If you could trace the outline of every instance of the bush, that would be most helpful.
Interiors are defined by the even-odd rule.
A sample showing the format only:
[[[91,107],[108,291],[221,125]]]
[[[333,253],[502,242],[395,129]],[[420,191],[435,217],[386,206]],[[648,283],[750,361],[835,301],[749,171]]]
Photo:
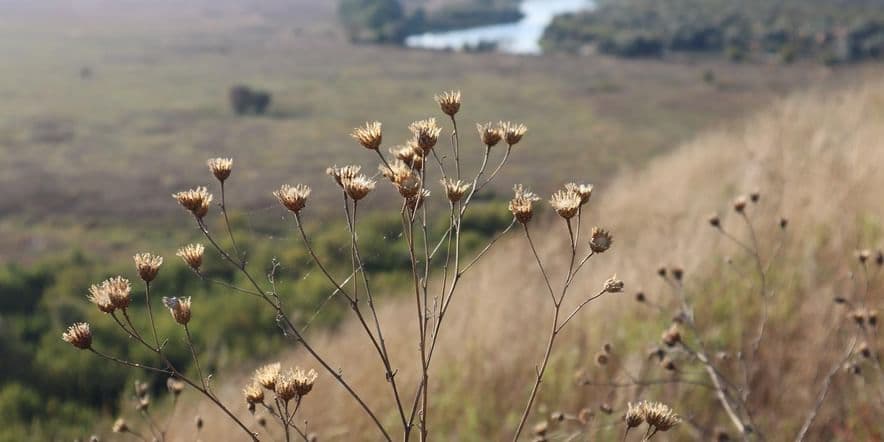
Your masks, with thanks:
[[[254,90],[247,86],[243,85],[235,85],[230,88],[229,95],[230,104],[233,111],[238,115],[243,115],[252,111],[258,115],[263,115],[271,103],[272,97],[270,93],[262,90]]]

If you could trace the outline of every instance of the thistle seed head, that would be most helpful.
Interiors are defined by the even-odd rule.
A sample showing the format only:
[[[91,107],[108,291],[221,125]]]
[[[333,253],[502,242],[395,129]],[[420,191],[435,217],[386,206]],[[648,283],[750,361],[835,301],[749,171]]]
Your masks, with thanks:
[[[297,396],[297,381],[295,378],[295,374],[291,368],[288,372],[282,373],[277,377],[274,388],[274,391],[278,398],[286,402],[288,402]]]
[[[91,348],[92,340],[92,332],[88,323],[78,322],[68,327],[67,331],[62,334],[62,339],[78,349],[87,349]]]
[[[572,182],[565,185],[565,190],[576,193],[580,196],[581,201],[581,205],[588,203],[592,194],[593,189],[593,185],[583,184],[577,184]]]
[[[422,189],[422,185],[420,177],[416,173],[412,172],[409,175],[400,180],[395,185],[398,191],[402,197],[408,199],[416,197]]]
[[[549,201],[551,206],[562,218],[567,220],[576,215],[582,200],[579,194],[575,192],[566,189],[564,190],[560,190],[554,193]]]
[[[268,390],[275,390],[275,383],[281,369],[281,364],[278,362],[259,367],[255,372],[254,377],[254,381],[263,387]]]
[[[138,253],[133,257],[137,271],[141,279],[146,282],[150,282],[157,276],[159,269],[163,262],[163,258],[158,255],[154,255],[150,253]]]
[[[665,330],[661,337],[663,343],[670,347],[674,346],[681,342],[682,339],[679,328],[676,324],[672,324],[669,329]]]
[[[608,364],[610,356],[606,353],[604,352],[600,352],[596,354],[595,359],[596,364],[600,366],[603,366]]]
[[[405,145],[401,145],[390,149],[390,153],[398,160],[404,162],[410,169],[419,170],[423,167],[424,157],[424,152],[415,140],[409,140]]]
[[[733,203],[733,208],[736,212],[741,213],[743,213],[747,204],[747,197],[742,195],[736,198]]]
[[[856,252],[856,256],[858,260],[861,264],[865,264],[870,258],[872,254],[872,252],[868,249],[864,249]]]
[[[627,411],[625,415],[624,414],[624,419],[627,429],[637,427],[641,425],[644,421],[644,417],[641,408],[641,403],[637,404],[630,403],[627,404]]]
[[[382,123],[376,121],[374,122],[366,122],[364,126],[355,128],[351,134],[351,136],[359,142],[364,148],[371,150],[378,150],[382,141]]]
[[[330,176],[334,179],[337,184],[343,188],[343,184],[342,184],[345,179],[354,178],[358,175],[361,170],[361,166],[355,165],[349,165],[341,167],[335,165],[326,169],[326,174]]]
[[[506,143],[510,146],[518,144],[521,140],[527,131],[527,127],[523,124],[518,124],[510,122],[499,122],[498,127],[499,132],[501,132]]]
[[[622,291],[624,287],[624,282],[618,279],[616,274],[615,274],[605,282],[604,288],[605,292],[610,293],[618,293]]]
[[[248,385],[243,391],[247,404],[251,405],[263,403],[264,401],[264,391],[258,383],[254,381]]]
[[[147,411],[150,405],[150,397],[147,395],[141,397],[137,400],[136,405],[135,407],[137,411]]]
[[[90,293],[101,292],[103,291],[115,309],[125,309],[131,304],[131,286],[129,280],[120,276],[115,276],[104,281],[97,286],[93,285],[90,289]]]
[[[526,224],[533,218],[533,203],[540,200],[538,196],[524,188],[521,184],[519,184],[514,186],[514,197],[509,203],[509,209],[515,218],[522,224]]]
[[[435,118],[429,118],[424,120],[416,121],[409,125],[409,130],[413,133],[415,142],[425,155],[431,151],[436,144],[441,133],[441,129],[436,123]]]
[[[189,244],[181,248],[176,252],[176,256],[181,257],[188,266],[194,270],[199,271],[202,264],[204,251],[204,246],[198,242],[194,244]]]
[[[89,289],[89,294],[86,298],[98,307],[101,312],[106,313],[113,313],[116,309],[115,304],[110,300],[109,291],[104,283],[96,285],[92,285]]]
[[[127,422],[122,418],[118,418],[114,423],[112,427],[112,431],[115,433],[125,433],[129,431],[129,428]]]
[[[180,205],[189,211],[198,219],[202,219],[207,213],[213,197],[205,187],[196,187],[198,188],[191,189],[173,194],[172,196],[177,200]]]
[[[667,405],[657,402],[643,402],[640,406],[644,420],[657,431],[665,432],[677,425],[681,422],[681,418]]]
[[[446,194],[450,202],[455,203],[461,200],[467,190],[471,187],[471,183],[466,183],[460,180],[454,180],[450,178],[445,178],[440,181],[446,192]]]
[[[432,193],[427,189],[421,189],[418,193],[411,197],[406,198],[406,207],[412,212],[421,208],[424,202]]]
[[[212,158],[207,161],[207,166],[214,176],[222,183],[230,176],[232,170],[233,160],[230,158]]]
[[[360,175],[351,178],[349,177],[342,180],[343,187],[348,196],[355,201],[359,201],[369,194],[375,187],[376,182],[364,175]]]
[[[493,147],[501,141],[503,134],[499,127],[495,127],[489,122],[483,124],[477,123],[477,129],[482,143],[489,148]]]
[[[163,304],[169,309],[172,316],[176,322],[182,325],[187,325],[191,318],[191,297],[163,297]]]
[[[166,382],[167,390],[171,393],[176,397],[180,395],[183,390],[186,384],[182,381],[173,377],[169,377]]]
[[[289,210],[296,214],[300,212],[306,205],[307,200],[312,190],[308,186],[301,184],[295,186],[285,185],[281,186],[279,190],[273,192],[281,204]]]
[[[452,117],[460,110],[461,102],[461,91],[446,91],[434,96],[435,101],[438,103],[443,113]]]
[[[591,238],[589,243],[591,251],[594,253],[602,253],[609,249],[613,242],[612,235],[607,231],[598,227],[593,227],[591,234]]]

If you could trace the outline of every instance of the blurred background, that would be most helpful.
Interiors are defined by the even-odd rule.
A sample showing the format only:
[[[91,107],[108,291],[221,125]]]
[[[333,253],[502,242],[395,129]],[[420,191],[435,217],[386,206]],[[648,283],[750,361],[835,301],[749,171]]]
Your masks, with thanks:
[[[200,239],[200,233],[170,195],[185,188],[213,184],[204,161],[218,156],[236,159],[227,197],[234,227],[255,268],[266,269],[274,259],[282,263],[280,285],[291,295],[286,303],[314,334],[347,336],[346,305],[324,302],[330,293],[270,192],[283,183],[307,183],[315,189],[308,226],[320,255],[348,270],[350,240],[326,166],[356,163],[373,172],[376,162],[348,134],[365,121],[383,121],[385,148],[407,140],[409,122],[433,116],[444,120],[432,97],[443,90],[462,90],[463,153],[469,161],[481,158],[473,122],[510,120],[527,124],[529,133],[467,222],[465,248],[472,252],[511,222],[506,206],[512,184],[519,181],[544,196],[571,180],[593,183],[604,200],[596,217],[635,235],[625,240],[614,270],[653,278],[657,258],[668,251],[685,266],[702,265],[706,248],[685,244],[706,211],[724,207],[731,196],[759,188],[780,195],[771,214],[787,207],[807,222],[806,232],[818,247],[800,253],[837,280],[854,248],[878,247],[881,204],[866,198],[877,183],[872,165],[881,163],[881,137],[863,132],[884,122],[884,0],[195,0],[79,0],[63,1],[0,0],[0,388],[0,440],[87,440],[91,434],[110,435],[110,421],[132,412],[132,382],[149,381],[159,415],[172,412],[164,379],[110,365],[84,352],[73,352],[58,338],[68,323],[89,319],[103,348],[132,360],[149,360],[151,355],[127,342],[85,299],[89,285],[116,274],[133,276],[132,254],[148,250],[167,258],[154,288],[163,295],[195,297],[194,336],[220,386],[231,384],[231,401],[238,401],[239,379],[263,359],[278,358],[285,343],[268,310],[253,300],[199,281],[173,254],[179,246]],[[398,212],[380,196],[364,209],[365,253],[383,301],[393,305],[408,280],[408,252],[401,240]],[[498,406],[485,403],[439,417],[451,440],[489,440],[504,434],[487,413]],[[867,421],[853,422],[834,411],[820,440],[880,440],[880,415],[859,404]],[[237,285],[242,277],[207,254],[206,274]],[[656,328],[639,340],[638,331],[605,333],[639,349],[659,335]],[[487,369],[481,384],[508,391],[508,371]],[[565,373],[591,360],[595,347],[570,358]],[[188,367],[187,347],[170,345],[171,359]],[[825,182],[844,191],[827,200],[807,189],[826,191]],[[528,377],[539,349],[527,344],[525,372]],[[566,401],[574,408],[599,396],[588,392]],[[639,243],[641,219],[657,241]],[[162,334],[177,335],[174,322],[158,321]],[[364,440],[345,429],[330,440]],[[478,292],[495,285],[484,277],[472,286]],[[195,412],[186,411],[178,424],[190,428]],[[809,155],[825,162],[807,175]],[[815,202],[834,205],[822,213],[810,206]],[[204,410],[196,399],[181,410]],[[670,440],[701,438],[687,431]],[[818,283],[798,277],[802,290]],[[833,314],[822,307],[815,314],[828,318]],[[705,416],[711,428],[720,416]]]

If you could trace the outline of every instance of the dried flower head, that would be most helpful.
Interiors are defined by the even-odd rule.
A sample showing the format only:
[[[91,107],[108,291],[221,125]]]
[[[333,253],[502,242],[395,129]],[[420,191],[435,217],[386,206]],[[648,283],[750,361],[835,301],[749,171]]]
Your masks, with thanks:
[[[864,341],[858,346],[857,351],[859,354],[865,358],[870,358],[872,355],[871,349],[868,343]]]
[[[348,177],[343,179],[342,182],[343,187],[348,196],[355,201],[359,201],[369,194],[375,187],[376,182],[364,175],[361,174],[355,177]]]
[[[89,290],[90,292],[90,300],[98,305],[100,310],[104,312],[109,313],[116,309],[126,309],[131,302],[131,288],[129,280],[120,276],[116,276],[108,279],[97,285],[92,285]],[[109,302],[113,308],[109,312],[103,302]]]
[[[498,126],[499,130],[502,134],[505,142],[510,146],[515,145],[520,142],[527,131],[527,127],[523,124],[519,124],[510,122],[500,122]]]
[[[307,199],[312,191],[308,186],[301,184],[294,186],[286,185],[281,186],[279,190],[273,192],[273,193],[284,207],[296,214],[306,206]]]
[[[600,352],[595,355],[595,361],[597,365],[602,366],[607,365],[609,361],[610,357],[607,353],[604,352]]]
[[[532,429],[533,434],[537,436],[543,436],[548,432],[549,426],[548,422],[546,421],[541,421],[534,425]]]
[[[657,402],[643,402],[640,407],[645,421],[657,431],[665,432],[677,425],[681,422],[681,418],[667,405]]]
[[[149,385],[145,382],[139,380],[135,380],[133,385],[136,397],[139,398],[143,397],[147,395],[149,391]]]
[[[612,235],[607,231],[598,227],[593,227],[591,234],[591,238],[589,244],[590,248],[593,253],[602,253],[609,249],[613,242]]]
[[[503,135],[499,127],[494,127],[491,122],[482,124],[477,123],[477,129],[483,144],[489,148],[493,147],[501,141]]]
[[[122,418],[118,418],[114,423],[112,427],[112,431],[115,433],[124,433],[129,431],[129,428],[126,421]]]
[[[663,343],[670,347],[672,347],[681,342],[681,336],[679,328],[677,324],[672,324],[669,329],[665,330],[661,337]]]
[[[423,167],[424,157],[424,152],[415,140],[409,140],[405,145],[401,145],[390,149],[390,152],[395,158],[404,163],[410,168],[415,170],[419,170]]]
[[[434,99],[439,105],[443,113],[453,117],[459,111],[461,104],[461,91],[447,91],[442,93],[435,95]]]
[[[172,195],[178,202],[182,206],[193,214],[196,218],[201,219],[207,214],[210,205],[213,198],[212,194],[204,187],[198,187],[196,188],[176,193]]]
[[[395,183],[396,188],[402,197],[409,199],[417,196],[422,189],[422,183],[420,178],[416,173],[412,172],[402,179]]]
[[[256,382],[266,389],[271,390],[275,390],[275,383],[281,369],[280,363],[276,362],[259,367],[255,372],[254,377],[254,381]]]
[[[183,390],[186,384],[182,381],[173,377],[169,377],[166,382],[167,390],[171,393],[176,397],[180,395]]]
[[[594,415],[594,412],[589,408],[583,408],[578,412],[577,419],[580,423],[584,425],[588,424]]]
[[[450,178],[445,178],[440,181],[446,192],[446,194],[450,202],[455,203],[461,200],[471,186],[471,183],[466,183],[460,180],[454,180]]]
[[[582,200],[580,195],[575,192],[566,189],[564,190],[559,190],[553,194],[549,202],[552,208],[563,218],[567,220],[576,215]]]
[[[286,402],[288,402],[297,396],[297,382],[294,371],[290,369],[290,371],[279,374],[275,382],[274,390],[278,398]]]
[[[742,195],[741,195],[734,200],[733,205],[734,210],[739,213],[743,213],[747,204],[747,197]]]
[[[431,194],[430,190],[425,189],[421,189],[418,193],[411,197],[406,198],[406,207],[412,212],[421,208],[424,202]]]
[[[294,372],[296,383],[297,381],[296,388],[298,396],[302,397],[311,392],[318,375],[315,370],[311,369],[309,371],[305,371],[297,367]]]
[[[870,258],[872,254],[871,250],[867,249],[863,249],[856,252],[856,256],[858,260],[861,264],[865,264]]]
[[[222,183],[230,176],[232,170],[233,160],[230,158],[212,158],[207,161],[207,165],[214,176]]]
[[[92,340],[92,332],[88,323],[78,322],[68,327],[67,331],[62,334],[62,339],[78,349],[87,349],[91,348]]]
[[[191,297],[163,297],[163,304],[169,309],[172,316],[176,322],[182,325],[187,325],[191,318]]]
[[[577,184],[572,182],[565,185],[565,189],[570,192],[573,192],[579,195],[581,200],[581,205],[588,203],[592,194],[593,189],[593,185],[583,184]]]
[[[526,224],[533,218],[533,203],[541,199],[534,193],[527,190],[520,184],[514,186],[514,197],[509,203],[509,209],[515,218],[522,224]]]
[[[146,395],[139,398],[138,399],[136,403],[135,407],[137,411],[147,411],[150,405],[150,399],[149,395]]]
[[[407,179],[414,174],[413,169],[406,163],[400,160],[394,160],[389,165],[383,164],[378,166],[378,168],[382,175],[396,185]]]
[[[243,391],[246,402],[250,405],[258,404],[263,403],[264,399],[264,391],[261,387],[261,385],[256,382],[251,382]]]
[[[624,416],[624,420],[627,427],[627,429],[634,428],[640,426],[644,421],[644,416],[641,408],[641,404],[633,404],[631,402],[627,404],[627,411]]]
[[[361,166],[355,165],[350,165],[339,167],[335,165],[326,169],[326,174],[330,176],[334,179],[337,184],[343,188],[343,180],[356,177],[361,170]]]
[[[708,222],[712,227],[719,228],[721,225],[720,217],[715,212],[708,217]]]
[[[110,298],[108,290],[104,284],[100,284],[96,285],[92,285],[89,290],[88,300],[97,306],[99,310],[105,313],[113,313],[116,308]]]
[[[355,139],[364,147],[371,150],[378,150],[382,141],[382,123],[376,121],[374,122],[366,122],[364,126],[355,128],[351,134],[351,136]]]
[[[624,282],[618,279],[616,274],[615,274],[605,282],[604,288],[605,292],[610,293],[617,293],[622,291],[624,287]]]
[[[437,124],[435,118],[429,118],[427,119],[413,122],[409,127],[409,129],[413,134],[416,142],[425,155],[431,151],[436,144],[441,133],[441,129]]]
[[[182,258],[186,264],[194,270],[199,270],[202,264],[204,251],[204,246],[198,242],[194,244],[189,244],[179,249],[176,253],[176,255]]]
[[[154,255],[150,253],[139,253],[133,256],[137,272],[143,281],[148,282],[152,281],[157,276],[159,269],[163,262],[163,258],[158,255]]]

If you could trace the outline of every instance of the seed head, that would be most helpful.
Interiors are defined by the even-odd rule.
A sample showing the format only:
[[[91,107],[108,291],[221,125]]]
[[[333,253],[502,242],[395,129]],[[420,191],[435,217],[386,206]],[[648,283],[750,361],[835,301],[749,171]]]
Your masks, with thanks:
[[[358,175],[361,170],[361,167],[357,165],[349,165],[341,167],[335,165],[326,169],[326,174],[334,178],[336,183],[343,188],[343,179],[354,178]]]
[[[429,118],[427,119],[413,122],[409,127],[409,130],[413,133],[417,146],[423,151],[425,155],[429,153],[437,143],[441,130],[436,123],[435,118]]]
[[[104,291],[115,309],[126,309],[131,302],[131,286],[129,280],[120,276],[115,276],[104,281],[97,287],[93,285],[90,289],[90,293],[99,292]]]
[[[749,194],[749,198],[752,203],[757,203],[760,199],[760,191],[756,190]]]
[[[593,190],[593,186],[588,184],[577,184],[572,182],[565,185],[565,188],[567,191],[577,193],[580,197],[581,201],[581,205],[588,203],[592,194]]]
[[[410,168],[414,170],[422,170],[424,159],[424,152],[415,140],[410,140],[404,145],[398,146],[390,149],[390,152],[395,158],[404,163]]]
[[[865,358],[870,358],[872,354],[869,346],[867,342],[863,342],[859,345],[858,349],[858,353],[862,355]]]
[[[543,436],[547,433],[548,429],[549,426],[547,421],[541,421],[534,425],[532,429],[533,434],[537,436]]]
[[[425,189],[421,189],[418,193],[411,197],[406,198],[406,207],[412,212],[421,208],[424,202],[431,194],[430,190]]]
[[[575,192],[567,190],[559,190],[553,194],[549,202],[552,208],[563,218],[567,220],[576,215],[582,200],[580,195]]]
[[[522,224],[526,224],[533,218],[533,203],[541,199],[534,193],[527,190],[520,184],[515,186],[514,187],[514,197],[509,203],[509,209],[516,219]]]
[[[446,192],[446,194],[450,202],[455,203],[461,200],[461,199],[465,194],[467,190],[471,187],[471,183],[466,183],[460,180],[454,180],[450,178],[445,178],[440,181]]]
[[[101,312],[108,313],[113,313],[116,308],[110,298],[109,291],[104,283],[96,285],[92,285],[89,290],[88,300],[97,306]]]
[[[166,382],[167,390],[171,393],[176,397],[180,395],[184,388],[185,384],[184,382],[180,380],[173,377],[169,377]]]
[[[596,364],[600,365],[598,366],[603,366],[608,364],[610,358],[608,354],[603,352],[600,352],[596,354],[595,358]]]
[[[422,185],[420,177],[416,173],[412,172],[395,184],[398,191],[402,197],[409,199],[417,196],[422,189]]]
[[[661,338],[664,344],[670,347],[672,347],[681,342],[682,337],[681,336],[679,328],[676,324],[672,324],[669,329],[668,329],[663,333]]]
[[[602,253],[609,249],[613,242],[612,235],[607,231],[598,227],[593,227],[591,234],[591,238],[589,244],[590,248],[593,253]]]
[[[461,91],[446,91],[434,96],[435,100],[439,105],[443,113],[452,117],[459,111],[461,104]]]
[[[624,416],[624,420],[627,427],[627,429],[634,428],[640,426],[644,421],[644,417],[641,408],[641,404],[627,403],[627,411]]]
[[[281,186],[279,190],[273,192],[273,193],[284,207],[296,214],[300,212],[306,205],[307,200],[312,190],[308,186],[301,184],[294,186],[295,187],[286,184]]]
[[[264,391],[261,387],[261,385],[256,382],[251,382],[243,391],[246,402],[250,405],[258,404],[263,403],[264,399]]]
[[[298,396],[302,397],[311,392],[315,381],[319,377],[315,370],[311,369],[305,372],[304,370],[296,367],[295,372],[296,388]]]
[[[378,150],[382,141],[382,123],[376,121],[374,122],[366,122],[364,126],[355,128],[351,134],[351,136],[359,142],[364,148],[371,150]]]
[[[88,323],[78,322],[68,327],[67,331],[62,334],[62,339],[78,349],[87,349],[91,348],[92,340],[92,332]]]
[[[276,380],[280,373],[281,367],[280,363],[276,362],[262,366],[255,371],[254,380],[256,382],[267,390],[274,390]]]
[[[871,253],[873,253],[868,249],[864,249],[856,252],[856,255],[858,260],[861,264],[865,264],[869,259],[871,257]]]
[[[389,180],[395,185],[398,185],[413,175],[414,173],[413,169],[403,161],[399,160],[395,160],[388,165],[382,164],[378,168],[382,175]]]
[[[204,251],[204,246],[198,242],[194,244],[189,244],[179,249],[176,253],[177,256],[181,257],[188,266],[194,270],[199,271],[202,264]]]
[[[150,404],[150,397],[147,395],[140,397],[136,403],[135,407],[137,411],[145,411],[149,408]]]
[[[721,226],[721,222],[719,217],[718,214],[714,213],[708,217],[708,222],[711,226],[715,228],[719,228]]]
[[[622,291],[624,287],[624,282],[618,279],[616,274],[615,274],[605,282],[604,288],[605,292],[612,293],[618,293]]]
[[[682,280],[684,274],[684,270],[682,268],[678,267],[674,267],[670,269],[671,276],[672,275],[675,280],[680,281]]]
[[[297,395],[296,382],[294,373],[291,369],[287,372],[279,375],[276,380],[274,390],[278,398],[287,403]]]
[[[350,177],[342,179],[342,185],[348,196],[355,201],[359,201],[369,194],[375,187],[376,182],[364,175],[360,175],[350,178]]]
[[[198,187],[196,188],[176,193],[172,195],[178,202],[182,206],[193,214],[196,218],[201,219],[207,214],[210,205],[213,198],[212,194],[208,192],[205,187]]]
[[[122,418],[118,418],[114,423],[112,427],[112,431],[115,433],[125,433],[129,431],[129,428],[126,421]]]
[[[134,380],[134,389],[136,397],[140,398],[146,396],[149,391],[149,385],[146,383],[139,380]]]
[[[150,253],[140,253],[133,256],[137,272],[144,282],[150,282],[157,276],[159,269],[163,262],[163,258],[158,255],[154,255]]]
[[[214,158],[207,161],[207,165],[209,169],[218,180],[223,183],[230,175],[232,170],[233,160],[230,158]]]
[[[490,122],[483,124],[477,124],[477,129],[479,133],[481,141],[485,145],[489,148],[493,147],[501,141],[503,135],[499,127],[494,127]]]
[[[510,122],[500,122],[498,126],[499,130],[503,135],[505,142],[510,146],[517,145],[527,131],[527,127],[523,124],[518,124]]]
[[[734,200],[733,205],[734,210],[739,213],[743,213],[747,204],[747,197],[742,195],[741,195]]]
[[[163,302],[170,311],[172,316],[176,322],[182,325],[187,325],[191,318],[191,297],[163,297]]]
[[[677,425],[681,422],[681,418],[667,405],[657,402],[643,402],[640,406],[644,420],[657,431],[665,432]]]

